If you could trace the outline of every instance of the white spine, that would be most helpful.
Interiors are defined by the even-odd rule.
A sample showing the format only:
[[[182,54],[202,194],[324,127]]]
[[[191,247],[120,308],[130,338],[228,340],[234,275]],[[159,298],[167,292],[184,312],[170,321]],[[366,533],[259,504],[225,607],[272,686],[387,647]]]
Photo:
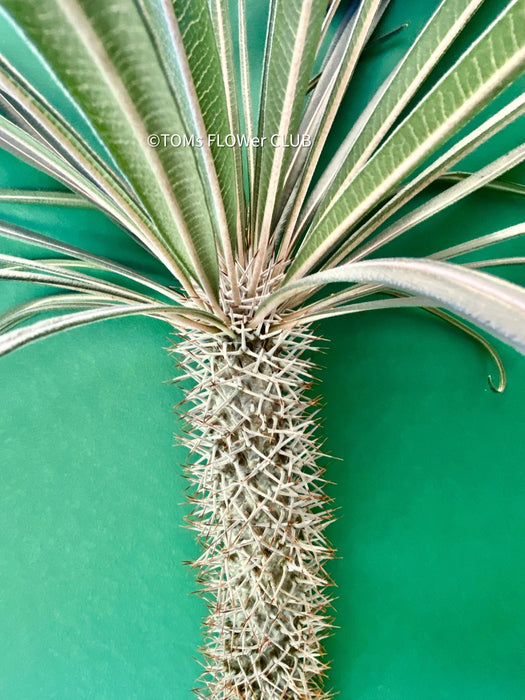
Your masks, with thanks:
[[[321,642],[332,626],[325,612],[330,600],[325,591],[330,582],[323,567],[332,554],[323,532],[331,517],[323,491],[318,446],[315,439],[314,403],[306,397],[312,366],[303,356],[316,339],[303,330],[265,336],[264,329],[248,331],[240,324],[237,339],[194,331],[174,349],[192,386],[187,392],[188,444],[193,455],[187,470],[194,509],[190,520],[204,551],[194,564],[199,570],[198,580],[209,609],[203,651],[206,661],[198,696],[215,700],[318,700],[330,697],[321,685],[325,667]]]

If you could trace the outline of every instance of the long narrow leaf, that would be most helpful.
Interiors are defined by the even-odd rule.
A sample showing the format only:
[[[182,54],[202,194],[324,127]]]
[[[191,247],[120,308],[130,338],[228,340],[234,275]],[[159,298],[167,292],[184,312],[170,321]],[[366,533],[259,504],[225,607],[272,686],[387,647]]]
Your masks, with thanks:
[[[242,99],[242,108],[244,129],[247,140],[247,146],[246,150],[247,154],[249,190],[249,205],[252,206],[254,197],[253,189],[255,178],[255,162],[256,156],[253,142],[254,134],[254,124],[250,77],[248,43],[246,21],[246,13],[245,0],[238,0],[238,22],[240,65],[241,91]]]
[[[330,198],[331,206],[314,224],[288,275],[289,279],[296,278],[310,269],[341,239],[346,231],[416,168],[433,152],[518,75],[525,65],[525,0],[516,0],[509,7],[438,83],[393,133],[352,181],[346,180]]]
[[[214,238],[201,184],[198,179],[192,149],[171,147],[170,143],[153,148],[148,144],[148,136],[166,133],[185,133],[179,114],[172,100],[153,48],[139,13],[133,3],[123,3],[118,0],[43,0],[38,3],[20,3],[15,0],[5,0],[4,4],[47,60],[59,78],[87,116],[142,199],[162,234],[162,243],[173,256],[195,272],[196,277],[213,299],[217,285],[217,264]],[[137,71],[136,50],[141,54],[141,69]]]
[[[145,303],[157,301],[148,296],[113,283],[90,276],[72,269],[73,261],[51,260],[32,260],[4,254],[0,254],[0,279],[8,279],[28,282],[99,294],[106,294],[119,301],[139,301]]]
[[[525,185],[502,178],[498,178],[485,184],[484,189],[497,191],[524,196],[525,196]],[[439,182],[459,182],[466,179],[472,175],[472,172],[464,171],[451,171],[438,178]]]
[[[255,194],[257,207],[255,214],[255,229],[258,243],[258,255],[253,278],[257,278],[264,264],[277,199],[290,155],[282,140],[296,134],[313,65],[318,40],[326,7],[326,0],[273,0],[267,42],[258,134],[265,142],[257,151]],[[276,136],[280,140],[272,143]]]
[[[293,320],[299,322],[305,317],[316,317],[320,314],[336,308],[345,303],[381,292],[388,291],[380,284],[357,284],[347,290],[332,294],[309,305],[287,315],[288,323]],[[478,237],[457,245],[443,249],[429,256],[430,259],[449,261],[461,256],[478,251],[521,236],[525,234],[525,223],[520,223],[493,233]],[[524,257],[514,256],[504,258],[476,261],[462,264],[476,268],[490,267],[497,265],[504,265],[523,264]],[[304,294],[304,299],[312,294]]]
[[[5,355],[28,344],[60,332],[68,330],[84,325],[113,318],[118,318],[133,315],[142,315],[157,316],[159,312],[166,311],[163,305],[144,304],[137,304],[133,305],[122,305],[92,309],[77,312],[39,321],[28,326],[12,330],[0,336],[0,356]],[[183,320],[185,310],[173,312],[170,322],[177,326],[176,319]],[[194,325],[189,318],[186,322],[189,326]],[[167,321],[169,317],[163,319]]]
[[[229,126],[229,134],[241,134],[240,117],[236,82],[235,78],[236,72],[235,61],[233,56],[232,33],[229,12],[229,5],[228,0],[208,0],[219,57],[221,72],[216,79],[221,81],[225,91]],[[237,250],[240,260],[244,262],[244,252],[245,244],[244,233],[247,225],[244,192],[244,167],[241,149],[235,147],[233,151],[235,166],[235,177],[239,208],[237,224]]]
[[[30,204],[65,207],[70,208],[82,208],[89,209],[93,208],[94,204],[83,197],[71,192],[55,190],[30,190],[10,188],[0,188],[0,202],[5,203]]]
[[[320,320],[356,313],[360,313],[365,311],[380,310],[400,308],[417,308],[428,307],[430,302],[428,298],[421,296],[409,296],[409,297],[398,299],[384,299],[355,303],[343,306],[325,309],[325,310],[301,316],[300,321],[295,321],[294,323],[300,322],[306,324],[316,322]],[[279,326],[286,324],[284,323]]]
[[[331,127],[356,66],[371,31],[386,8],[385,0],[364,0],[356,12],[352,14],[325,66],[320,79],[312,95],[300,124],[300,133],[307,134],[311,142],[309,148],[296,148],[283,189],[283,207],[289,197],[293,198],[293,208],[286,223],[288,233],[284,235],[282,250],[285,255],[289,249],[289,242],[307,192]]]
[[[111,155],[103,143],[104,153],[110,163],[109,165],[90,145],[44,97],[40,92],[23,77],[4,57],[0,55],[0,85],[3,92],[0,99],[16,123],[26,130],[31,129],[31,133],[43,143],[47,144],[63,157],[74,167],[91,179],[104,191],[109,192],[115,191],[134,207],[141,208],[141,204],[131,186],[118,167]]]
[[[139,242],[155,254],[162,263],[183,283],[187,284],[187,276],[183,268],[175,261],[147,227],[143,226],[128,216],[126,207],[122,208],[115,203],[90,180],[82,175],[50,149],[0,115],[0,145],[7,150],[28,163],[47,173],[91,201],[125,229]]]
[[[52,295],[30,300],[10,309],[6,312],[0,315],[0,334],[4,333],[16,326],[21,324],[39,314],[54,311],[88,308],[96,308],[114,303],[114,301],[111,297],[103,295],[98,296],[89,294],[72,293]]]
[[[451,166],[525,113],[525,93],[517,97],[478,127],[466,135],[401,188],[380,207],[378,211],[347,237],[344,242],[329,259],[325,265],[327,267],[335,266],[347,256],[349,252],[355,248],[357,244],[366,238],[405,204],[414,198],[414,196],[436,180]]]
[[[505,267],[511,265],[525,265],[525,256],[513,256],[511,257],[505,257],[464,263],[464,266],[473,269],[483,269],[489,267]]]
[[[109,306],[123,308],[122,303],[106,295],[102,295],[74,293],[51,295],[29,301],[21,304],[0,315],[0,335],[39,314],[62,310],[87,308],[91,309]],[[147,314],[178,326],[177,319],[185,319],[181,327],[202,327],[203,323],[208,324],[207,329],[226,330],[211,314],[196,309],[186,308],[175,309],[171,307],[153,305],[148,307],[152,312]]]
[[[173,99],[179,107],[186,132],[191,135],[190,146],[193,150],[211,215],[211,221],[222,249],[231,280],[235,277],[233,253],[236,243],[236,231],[240,219],[235,167],[234,149],[218,147],[216,135],[224,136],[229,133],[229,125],[226,96],[222,85],[216,78],[222,74],[208,6],[206,0],[136,0],[141,9]]]
[[[102,256],[98,256],[82,249],[53,239],[25,228],[0,220],[0,236],[20,241],[27,244],[43,248],[47,250],[60,253],[88,263],[94,268],[122,276],[149,288],[177,303],[181,303],[182,299],[181,295],[167,287],[127,267]]]
[[[502,393],[506,386],[506,371],[501,357],[489,341],[480,333],[448,312],[428,306],[429,300],[423,297],[406,296],[402,293],[384,289],[384,293],[397,297],[397,299],[388,299],[350,304],[346,306],[332,306],[328,305],[303,315],[298,319],[292,320],[292,326],[298,323],[310,323],[320,320],[364,311],[397,308],[419,308],[437,317],[456,328],[470,337],[487,351],[495,363],[498,370],[499,378],[497,384],[493,382],[492,375],[488,375],[488,382],[491,389],[497,393]],[[283,320],[277,327],[282,328],[287,328],[287,321]]]
[[[499,378],[496,385],[493,380],[491,375],[488,376],[488,382],[491,389],[497,393],[502,393],[506,386],[506,374],[503,361],[493,346],[478,332],[452,315],[440,309],[428,307],[428,300],[423,297],[407,297],[397,294],[403,298],[357,303],[346,306],[330,309],[301,318],[300,322],[312,323],[319,320],[358,312],[396,308],[420,308],[428,313],[432,314],[465,333],[486,350],[494,361],[498,370]]]
[[[490,275],[449,263],[434,260],[399,258],[391,258],[350,263],[334,269],[314,274],[286,285],[262,304],[256,316],[256,321],[302,288],[319,289],[327,284],[351,282],[379,284],[414,295],[421,295],[469,320],[525,354],[525,289],[509,282]]]
[[[352,261],[361,259],[378,249],[437,213],[454,204],[525,160],[525,144],[523,144],[473,174],[450,187],[444,192],[436,196],[395,222],[362,246],[354,253],[349,256]]]
[[[354,175],[380,143],[438,61],[481,4],[483,0],[443,0],[440,4],[408,51],[383,84],[348,133],[333,159],[322,175],[309,198],[302,220],[300,228],[309,220],[333,181],[332,189],[338,189],[342,182]],[[326,208],[330,200],[327,196],[322,206]]]
[[[458,245],[441,250],[429,257],[438,260],[449,260],[467,254],[478,251],[505,241],[513,239],[520,236],[525,235],[525,222],[473,239]]]

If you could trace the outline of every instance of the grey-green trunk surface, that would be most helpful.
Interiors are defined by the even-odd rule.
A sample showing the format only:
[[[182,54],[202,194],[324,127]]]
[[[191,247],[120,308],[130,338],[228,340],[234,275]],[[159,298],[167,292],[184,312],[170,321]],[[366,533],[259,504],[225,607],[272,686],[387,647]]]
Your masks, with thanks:
[[[187,393],[188,443],[193,455],[188,471],[194,508],[191,520],[204,551],[195,564],[199,571],[198,579],[209,610],[205,630],[205,668],[197,694],[203,698],[256,700],[306,700],[328,698],[321,684],[324,665],[321,642],[330,630],[330,620],[324,612],[330,601],[325,591],[329,581],[322,565],[333,555],[323,533],[331,514],[326,507],[311,400],[306,395],[312,367],[303,355],[316,339],[307,332],[284,332],[265,336],[263,330],[248,331],[241,327],[237,338],[193,332],[175,350],[193,386]]]

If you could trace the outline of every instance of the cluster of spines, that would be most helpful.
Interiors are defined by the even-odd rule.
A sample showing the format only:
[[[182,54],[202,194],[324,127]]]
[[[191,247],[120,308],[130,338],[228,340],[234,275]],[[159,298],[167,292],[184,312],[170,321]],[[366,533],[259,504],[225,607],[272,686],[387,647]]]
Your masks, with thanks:
[[[204,551],[194,564],[209,611],[205,626],[205,665],[199,697],[220,700],[316,700],[330,697],[321,685],[326,666],[323,660],[322,641],[330,631],[331,621],[325,612],[331,601],[325,590],[330,583],[323,564],[334,555],[323,533],[332,515],[323,492],[322,469],[318,466],[321,456],[315,437],[315,412],[312,401],[306,396],[313,367],[305,356],[317,339],[306,331],[271,333],[262,328],[250,330],[238,323],[236,337],[192,331],[174,348],[185,376],[192,381],[185,401],[186,441],[192,455],[187,473],[193,510],[190,520]]]

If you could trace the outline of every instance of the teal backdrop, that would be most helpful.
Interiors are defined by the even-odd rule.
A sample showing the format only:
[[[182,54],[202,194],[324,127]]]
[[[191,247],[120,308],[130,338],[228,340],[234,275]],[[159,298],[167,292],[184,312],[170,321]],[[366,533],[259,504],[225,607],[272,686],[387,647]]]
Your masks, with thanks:
[[[339,518],[328,530],[339,557],[329,567],[335,582],[335,630],[326,647],[333,663],[327,684],[344,700],[522,700],[525,696],[525,474],[524,414],[525,358],[499,345],[509,376],[508,390],[498,396],[488,388],[487,375],[496,372],[487,353],[467,337],[424,312],[388,311],[323,322],[318,331],[325,339],[315,391],[323,400],[321,435],[329,455],[327,477]],[[152,320],[129,318],[78,329],[27,347],[0,360],[0,696],[1,700],[88,699],[188,700],[199,671],[198,650],[204,605],[194,594],[193,572],[182,564],[198,553],[184,522],[183,450],[177,443],[178,420],[172,408],[183,396],[170,381],[177,373],[166,326]],[[418,255],[519,222],[525,212],[522,198],[483,191],[420,226],[388,252]],[[0,217],[84,246],[150,272],[163,271],[98,212],[2,204]],[[401,34],[369,50],[336,126],[332,149],[370,94],[410,44],[437,4],[436,0],[394,0],[380,31],[410,22]],[[2,17],[0,47],[86,134],[74,110]],[[50,179],[2,152],[0,156],[0,187],[54,187]],[[523,140],[523,120],[498,136],[462,165],[477,167]],[[260,67],[266,3],[248,3],[253,65]],[[0,303],[2,310],[48,290],[1,282]],[[505,2],[489,2],[454,48],[455,53]],[[507,276],[525,285],[525,270],[515,267]],[[517,168],[511,178],[525,183],[525,169]],[[2,251],[23,250],[1,240]],[[524,88],[523,80],[510,88],[513,95]],[[519,241],[501,252],[520,251]]]

